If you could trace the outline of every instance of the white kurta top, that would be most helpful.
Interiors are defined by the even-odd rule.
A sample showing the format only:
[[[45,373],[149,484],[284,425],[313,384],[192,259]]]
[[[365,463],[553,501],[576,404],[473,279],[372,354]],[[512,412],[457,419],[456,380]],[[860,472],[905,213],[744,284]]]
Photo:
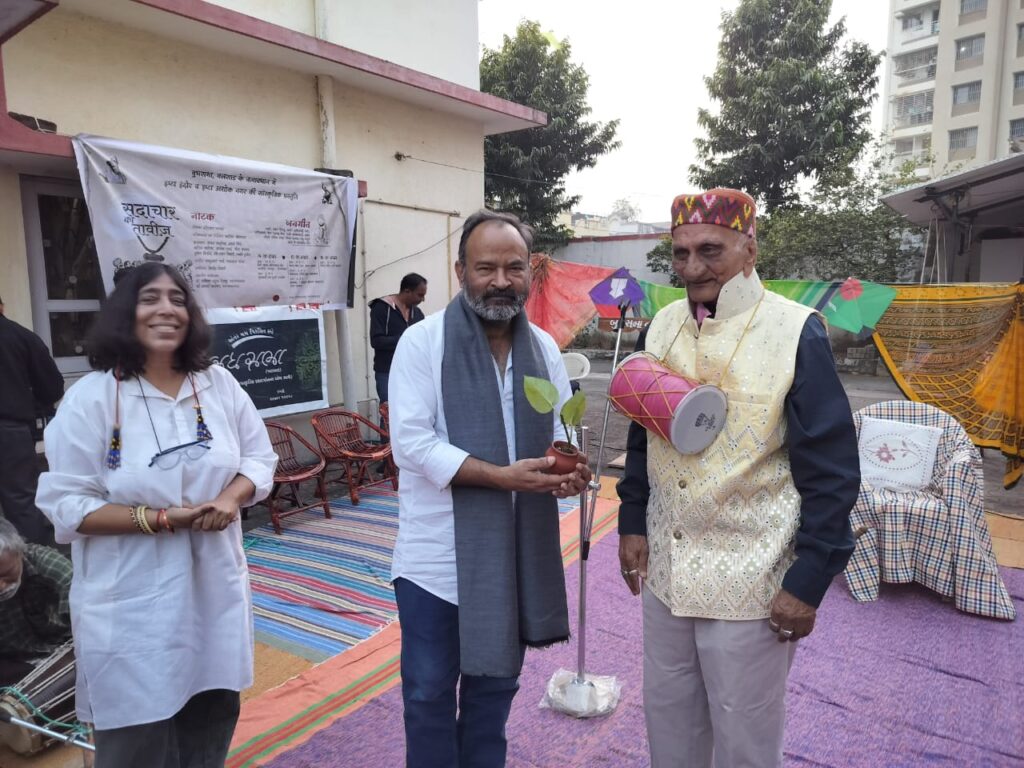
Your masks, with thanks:
[[[443,310],[410,327],[401,337],[392,364],[389,380],[390,436],[394,458],[401,470],[399,493],[399,529],[393,556],[392,579],[405,578],[445,601],[458,605],[453,505],[450,482],[470,454],[449,443],[441,387],[441,375],[444,352],[444,314]],[[571,390],[559,349],[550,335],[538,327],[530,326],[540,344],[550,380],[559,391],[559,406],[553,414],[553,440],[566,440],[557,410],[571,397]],[[510,353],[504,373],[495,369],[501,396],[504,421],[504,433],[511,461],[516,461],[512,357]],[[472,408],[474,403],[466,402],[465,407]]]
[[[54,525],[58,543],[71,543],[74,572],[70,600],[78,672],[77,717],[103,730],[164,720],[178,712],[192,695],[209,689],[243,690],[252,684],[253,638],[251,599],[240,521],[217,533],[183,530],[151,536],[139,534],[85,536],[76,530],[86,516],[108,503],[156,507],[191,506],[213,500],[239,472],[256,484],[255,503],[268,495],[277,461],[265,428],[250,398],[228,372],[216,365],[194,377],[205,420],[213,436],[207,455],[167,470],[147,466],[159,447],[165,449],[196,440],[195,400],[188,378],[174,400],[138,378],[122,382],[120,395],[122,466],[110,471],[105,461],[114,420],[115,382],[111,373],[92,372],[70,388],[44,434],[49,470],[40,477],[36,503]],[[153,422],[152,426],[141,391],[145,392]]]

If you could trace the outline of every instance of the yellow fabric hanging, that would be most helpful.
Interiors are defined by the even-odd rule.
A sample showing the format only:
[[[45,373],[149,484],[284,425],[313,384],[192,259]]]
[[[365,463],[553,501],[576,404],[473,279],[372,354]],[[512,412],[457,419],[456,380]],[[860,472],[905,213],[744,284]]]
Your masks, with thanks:
[[[977,445],[1000,450],[1007,460],[1003,486],[1010,488],[1024,475],[1024,284],[959,284],[947,285],[896,286],[897,296],[877,325],[874,340],[891,375],[908,398],[938,407],[957,418]]]

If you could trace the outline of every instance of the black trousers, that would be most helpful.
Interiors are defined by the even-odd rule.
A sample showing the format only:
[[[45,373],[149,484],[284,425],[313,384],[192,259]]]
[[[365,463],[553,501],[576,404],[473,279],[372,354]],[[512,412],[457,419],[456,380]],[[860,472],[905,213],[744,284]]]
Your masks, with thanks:
[[[170,719],[147,724],[94,732],[96,751],[94,768],[218,768],[223,768],[240,710],[240,696],[238,692],[220,689],[202,692],[191,697],[184,707]]]
[[[26,541],[37,544],[53,545],[53,531],[48,521],[35,505],[38,471],[34,442],[29,425],[23,422],[0,418],[0,505],[4,517],[12,523]]]

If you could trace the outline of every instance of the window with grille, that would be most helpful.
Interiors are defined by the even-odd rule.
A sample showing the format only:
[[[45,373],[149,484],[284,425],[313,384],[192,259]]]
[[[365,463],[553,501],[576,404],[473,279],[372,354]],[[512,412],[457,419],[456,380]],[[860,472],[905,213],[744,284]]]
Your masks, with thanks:
[[[934,47],[894,57],[895,74],[903,80],[921,80],[934,78],[935,74],[937,55],[937,48]]]
[[[986,10],[987,6],[987,0],[960,0],[960,15]]]
[[[923,18],[920,14],[907,15],[902,18],[902,31],[909,31],[918,30],[923,27]]]
[[[972,127],[949,131],[949,149],[952,151],[956,150],[973,149],[977,146],[978,127]]]
[[[894,154],[898,156],[911,154],[914,149],[914,139],[910,138],[911,139],[896,139],[894,142]]]
[[[972,103],[980,102],[982,81],[977,81],[970,83],[959,85],[953,87],[953,105]]]
[[[926,124],[932,122],[934,91],[927,91],[896,98],[894,102],[894,111],[896,126],[901,127]]]
[[[1010,128],[1009,139],[1017,139],[1024,138],[1024,118],[1010,121]]]
[[[977,58],[983,56],[984,50],[984,34],[962,39],[956,41],[956,60],[960,61],[968,59]]]
[[[1015,90],[1024,90],[1024,71],[1014,73],[1013,88]]]

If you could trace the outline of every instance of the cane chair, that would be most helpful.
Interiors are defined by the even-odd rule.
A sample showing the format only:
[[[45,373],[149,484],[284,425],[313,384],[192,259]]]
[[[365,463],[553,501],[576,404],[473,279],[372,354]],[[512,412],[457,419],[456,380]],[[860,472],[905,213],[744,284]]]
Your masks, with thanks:
[[[387,401],[379,404],[379,413],[382,431],[385,433],[383,439],[386,443],[390,438],[390,424],[389,405]]]
[[[390,443],[385,442],[388,438],[387,432],[360,415],[340,408],[334,408],[319,412],[310,419],[327,466],[338,464],[343,468],[352,504],[359,505],[359,488],[378,482],[373,476],[372,464],[382,463],[383,468],[383,479],[390,478],[392,486],[396,491],[398,487],[397,472],[393,461]],[[378,436],[382,442],[370,443],[363,438],[363,429]]]
[[[325,460],[319,451],[292,428],[280,422],[266,421],[265,425],[278,461],[274,476],[274,485],[267,501],[274,530],[278,534],[282,533],[281,518],[321,506],[327,519],[331,518],[330,507],[325,488]],[[318,500],[304,505],[298,492],[301,482],[315,478]],[[296,449],[300,445],[311,456],[300,457]],[[281,508],[281,500],[290,502],[292,506],[286,510]]]
[[[927,404],[905,401],[889,401],[867,406],[854,414],[854,421],[859,435],[864,417],[935,427],[942,429],[930,484],[924,489],[903,491],[874,487],[863,480],[851,517],[852,529],[862,532],[845,573],[852,597],[861,602],[878,599],[879,583],[919,583],[955,603],[958,610],[1012,621],[1017,612],[998,571],[984,510],[982,469],[979,453],[961,424],[949,414]]]

